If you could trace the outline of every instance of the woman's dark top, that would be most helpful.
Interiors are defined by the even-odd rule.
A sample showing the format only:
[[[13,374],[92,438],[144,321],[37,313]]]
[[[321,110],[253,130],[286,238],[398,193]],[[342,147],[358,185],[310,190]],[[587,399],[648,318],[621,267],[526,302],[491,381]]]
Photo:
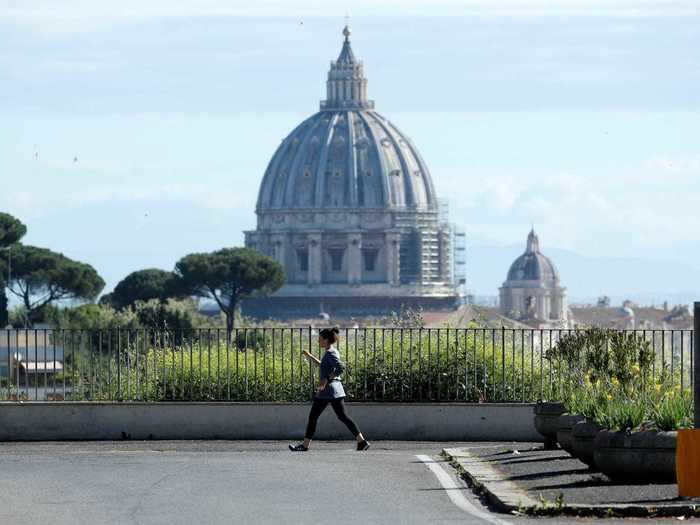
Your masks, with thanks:
[[[319,376],[320,380],[327,379],[326,387],[320,392],[316,393],[315,397],[319,399],[335,399],[345,397],[345,392],[341,382],[341,375],[345,369],[340,359],[340,355],[338,351],[335,347],[331,346],[325,352],[321,360],[319,368]],[[329,379],[332,373],[336,377]]]

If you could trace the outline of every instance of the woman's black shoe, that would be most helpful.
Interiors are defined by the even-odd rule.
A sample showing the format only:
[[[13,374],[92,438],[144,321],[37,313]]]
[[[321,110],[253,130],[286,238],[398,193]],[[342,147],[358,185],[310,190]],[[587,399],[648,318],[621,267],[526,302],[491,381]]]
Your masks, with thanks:
[[[357,443],[357,451],[365,451],[369,449],[370,447],[370,445],[368,441],[364,440],[362,441]]]
[[[299,444],[294,446],[290,444],[289,447],[290,451],[298,452],[301,451],[308,451],[308,448],[303,445],[304,444]]]

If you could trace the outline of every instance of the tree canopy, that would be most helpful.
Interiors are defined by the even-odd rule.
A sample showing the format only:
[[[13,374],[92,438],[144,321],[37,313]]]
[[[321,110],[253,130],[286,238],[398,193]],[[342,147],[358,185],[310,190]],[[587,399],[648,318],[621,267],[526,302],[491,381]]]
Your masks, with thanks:
[[[31,324],[38,319],[44,307],[56,301],[72,299],[94,300],[106,284],[93,267],[88,264],[75,261],[63,255],[44,248],[18,244],[12,248],[12,271],[8,289],[21,300],[27,312],[28,320]]]
[[[179,277],[172,272],[154,268],[134,271],[117,284],[114,291],[104,300],[116,308],[123,308],[134,305],[138,301],[148,301],[156,299],[162,302],[172,298],[181,298],[188,295]]]
[[[175,272],[181,279],[186,289],[194,295],[213,299],[225,315],[228,331],[233,329],[235,312],[241,299],[255,294],[264,295],[278,290],[285,283],[285,276],[283,268],[277,261],[254,250],[247,248],[226,248],[210,253],[196,253],[185,256],[176,263]]]
[[[26,226],[21,221],[6,213],[0,212],[0,249],[11,245],[17,242],[26,234],[27,230]]]
[[[26,234],[27,228],[22,222],[11,215],[6,213],[0,212],[0,249],[7,248],[18,242]],[[8,320],[8,302],[6,292],[7,269],[0,261],[0,328],[6,327]],[[7,260],[3,256],[0,260]],[[10,253],[7,257],[11,257]]]

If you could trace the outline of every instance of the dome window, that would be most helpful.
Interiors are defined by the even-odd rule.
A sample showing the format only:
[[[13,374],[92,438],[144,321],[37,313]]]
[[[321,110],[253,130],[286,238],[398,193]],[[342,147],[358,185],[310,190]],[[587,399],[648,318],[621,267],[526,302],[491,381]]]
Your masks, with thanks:
[[[304,249],[298,249],[297,254],[298,266],[300,271],[304,272],[308,271],[308,261],[309,257],[308,250]]]
[[[335,169],[333,172],[334,177],[341,177],[342,173],[343,172],[339,169]]]
[[[401,170],[397,169],[395,169],[390,172],[390,175],[398,177],[401,175]]]
[[[336,272],[340,272],[343,268],[343,263],[344,249],[329,249],[328,251],[331,261],[331,271]]]
[[[311,169],[309,167],[305,167],[304,172],[304,177],[311,177]]]
[[[384,147],[388,148],[391,147],[391,141],[387,138],[383,138],[382,140],[381,138],[381,143]]]
[[[371,170],[367,170],[366,172],[366,176],[369,177],[371,177],[373,173],[372,172]]]
[[[415,170],[414,173],[415,176],[420,177],[422,174],[420,170]]]
[[[366,272],[374,272],[376,269],[376,265],[378,253],[378,250],[374,249],[366,249],[368,250],[363,250],[364,268]]]

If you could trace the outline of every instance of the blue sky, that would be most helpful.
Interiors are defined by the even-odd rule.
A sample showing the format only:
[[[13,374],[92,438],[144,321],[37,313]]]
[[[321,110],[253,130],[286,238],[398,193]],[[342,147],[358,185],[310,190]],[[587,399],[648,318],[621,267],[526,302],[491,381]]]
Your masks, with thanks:
[[[26,241],[93,264],[108,282],[108,289],[132,270],[155,266],[169,269],[184,253],[242,244],[242,231],[255,227],[254,207],[258,185],[268,161],[283,137],[302,119],[317,110],[330,60],[338,56],[345,11],[350,10],[354,53],[365,62],[370,94],[379,110],[414,140],[429,166],[439,193],[449,197],[454,221],[464,226],[475,245],[519,245],[534,222],[544,245],[591,256],[683,262],[700,271],[700,191],[700,3],[695,1],[565,0],[322,2],[313,0],[256,2],[253,7],[235,1],[123,2],[0,0],[0,70],[4,72],[0,88],[0,209],[17,215],[30,227]],[[475,265],[470,280],[475,291],[494,294],[499,283]],[[647,289],[664,290],[664,273],[648,277]],[[487,262],[506,271],[509,260]]]

